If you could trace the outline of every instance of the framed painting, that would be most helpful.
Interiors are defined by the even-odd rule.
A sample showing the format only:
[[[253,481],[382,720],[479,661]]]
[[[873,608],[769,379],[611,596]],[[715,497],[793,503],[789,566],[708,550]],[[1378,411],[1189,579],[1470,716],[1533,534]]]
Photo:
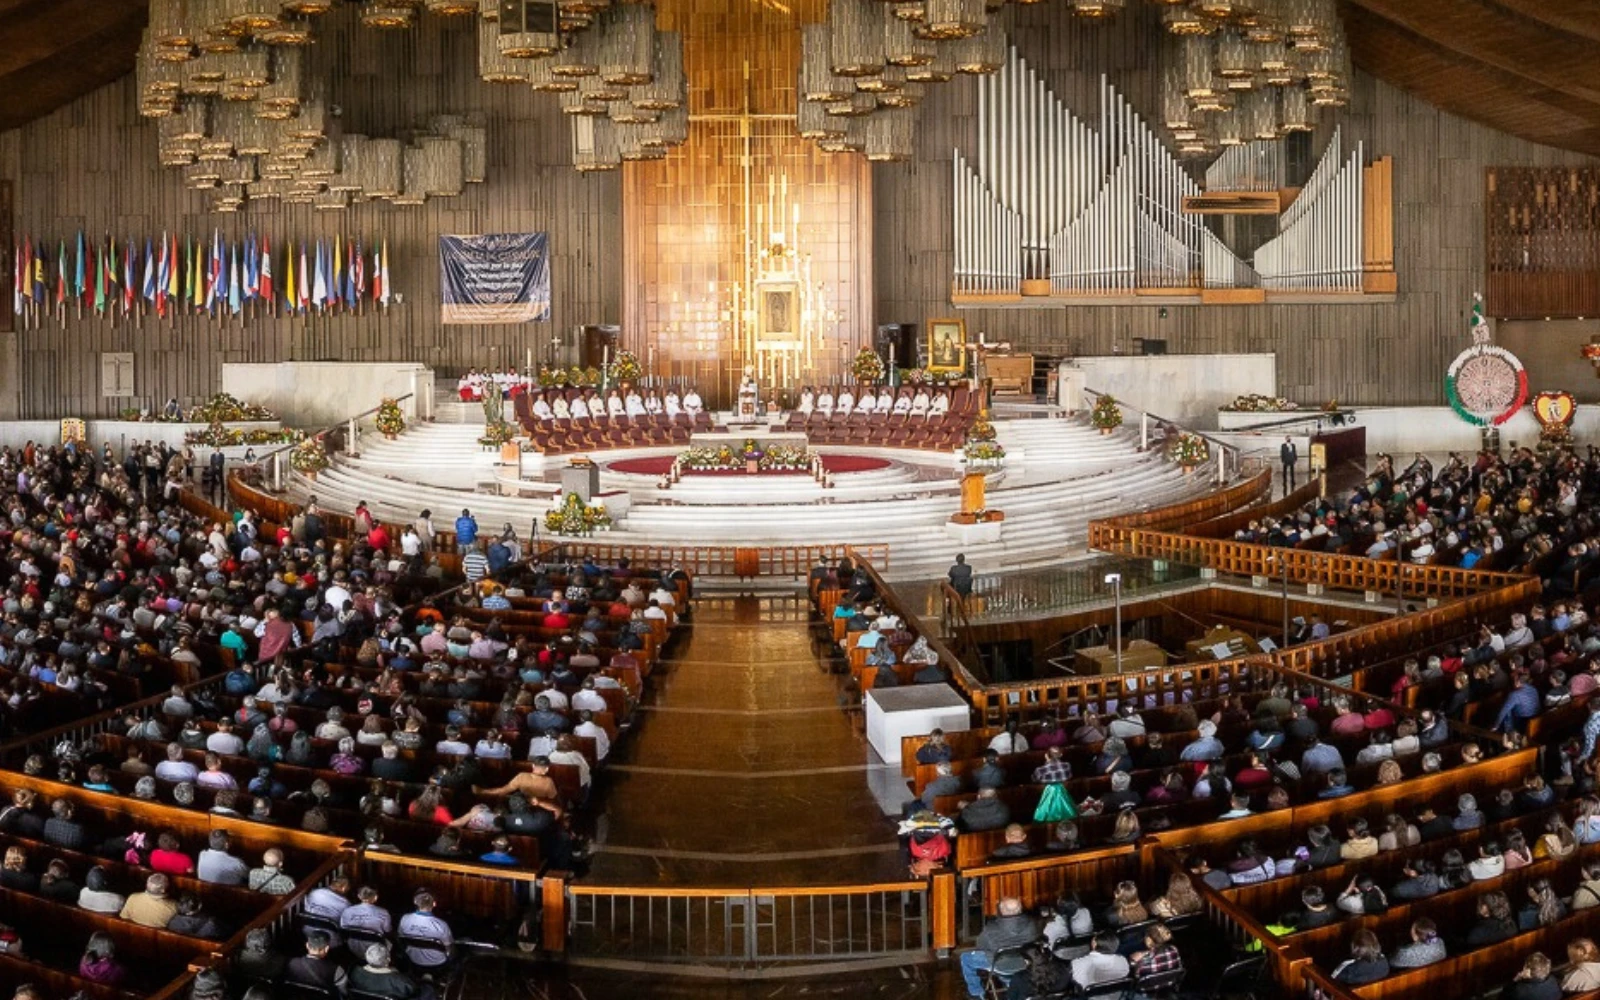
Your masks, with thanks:
[[[758,302],[758,339],[762,341],[789,341],[798,338],[800,322],[800,299],[798,285],[792,281],[757,282]]]
[[[927,321],[927,366],[930,371],[960,373],[968,368],[966,346],[965,320],[957,318],[937,318]]]

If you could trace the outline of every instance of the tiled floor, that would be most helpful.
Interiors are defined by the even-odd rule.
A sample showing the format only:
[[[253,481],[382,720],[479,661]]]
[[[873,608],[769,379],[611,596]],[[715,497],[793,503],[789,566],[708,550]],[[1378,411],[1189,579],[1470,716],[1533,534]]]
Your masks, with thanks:
[[[905,874],[892,822],[871,792],[875,771],[858,712],[844,707],[843,676],[834,673],[825,634],[809,622],[804,594],[701,597],[695,601],[693,621],[673,642],[630,732],[607,769],[590,883],[613,886],[697,885],[755,887],[899,880]]]

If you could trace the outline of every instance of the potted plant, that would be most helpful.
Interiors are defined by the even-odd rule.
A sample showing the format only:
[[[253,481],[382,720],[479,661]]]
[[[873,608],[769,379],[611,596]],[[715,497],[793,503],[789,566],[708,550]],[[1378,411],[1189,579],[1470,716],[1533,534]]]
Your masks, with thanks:
[[[1182,466],[1185,472],[1191,471],[1197,466],[1207,461],[1209,457],[1209,449],[1206,441],[1199,436],[1185,433],[1179,435],[1170,448],[1169,454],[1172,459]]]
[[[964,449],[963,456],[969,467],[990,468],[996,468],[1001,465],[1005,456],[1004,447],[993,441],[975,440],[969,440]]]
[[[747,474],[754,474],[759,472],[761,461],[765,454],[754,438],[746,438],[743,444],[741,454]]]
[[[388,440],[393,440],[406,428],[406,422],[398,402],[392,398],[384,398],[381,403],[376,415],[376,427]]]
[[[293,470],[312,480],[316,478],[317,473],[329,467],[331,462],[321,437],[313,437],[305,440],[291,451],[291,466]]]
[[[643,377],[643,368],[636,355],[629,351],[623,350],[617,352],[612,361],[610,370],[612,377],[619,381],[624,394],[631,389],[633,381]]]
[[[1091,413],[1091,423],[1099,430],[1102,435],[1108,435],[1123,423],[1123,414],[1115,399],[1109,395],[1100,395]]]
[[[885,371],[884,362],[874,351],[864,348],[856,355],[851,365],[851,371],[857,381],[863,385],[870,385],[875,384],[883,378]]]
[[[479,443],[486,451],[498,450],[508,443],[513,442],[515,433],[511,425],[503,421],[485,424],[485,433],[477,439]]]

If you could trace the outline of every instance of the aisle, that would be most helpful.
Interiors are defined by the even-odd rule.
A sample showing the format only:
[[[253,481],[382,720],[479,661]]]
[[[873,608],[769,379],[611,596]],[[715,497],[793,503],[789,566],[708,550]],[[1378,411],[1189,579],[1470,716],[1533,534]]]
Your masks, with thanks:
[[[676,638],[652,680],[634,728],[606,770],[590,883],[619,885],[688,884],[750,887],[898,879],[905,873],[891,819],[882,811],[868,784],[884,766],[871,764],[858,713],[841,706],[842,678],[830,672],[826,645],[812,646],[817,632],[802,594],[696,597],[693,622]]]

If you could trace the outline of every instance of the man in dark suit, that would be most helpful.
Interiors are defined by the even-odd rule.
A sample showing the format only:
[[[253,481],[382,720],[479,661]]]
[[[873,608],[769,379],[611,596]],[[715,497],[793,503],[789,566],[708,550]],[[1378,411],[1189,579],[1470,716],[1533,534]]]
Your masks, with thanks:
[[[972,569],[966,563],[964,554],[957,554],[954,565],[948,569],[948,579],[951,586],[962,597],[970,596],[972,589]]]
[[[1280,458],[1283,468],[1284,493],[1292,492],[1296,486],[1296,465],[1298,458],[1297,449],[1290,437],[1286,435],[1283,443],[1280,447]]]

